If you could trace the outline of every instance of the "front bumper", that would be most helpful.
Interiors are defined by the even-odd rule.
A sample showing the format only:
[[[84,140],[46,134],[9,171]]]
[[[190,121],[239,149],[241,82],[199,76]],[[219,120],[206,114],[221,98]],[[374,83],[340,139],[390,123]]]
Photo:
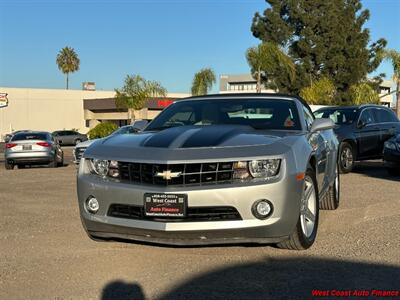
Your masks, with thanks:
[[[164,187],[149,185],[138,185],[130,183],[123,183],[79,173],[78,178],[78,196],[81,218],[84,228],[91,236],[111,239],[118,238],[157,243],[179,245],[221,244],[228,243],[275,243],[286,239],[294,229],[298,220],[300,208],[300,198],[302,194],[303,182],[296,180],[295,174],[288,174],[284,167],[279,177],[275,181],[259,183],[246,183],[177,187]],[[143,206],[145,193],[176,193],[188,195],[188,207],[199,207],[228,206],[236,208],[243,220],[225,221],[175,222],[142,220],[111,217],[107,215],[110,205],[119,204]],[[264,220],[257,219],[252,213],[252,205],[259,199],[267,199],[273,204],[273,211],[272,215]],[[95,214],[90,214],[83,205],[89,196],[96,197],[100,205],[99,211]]]

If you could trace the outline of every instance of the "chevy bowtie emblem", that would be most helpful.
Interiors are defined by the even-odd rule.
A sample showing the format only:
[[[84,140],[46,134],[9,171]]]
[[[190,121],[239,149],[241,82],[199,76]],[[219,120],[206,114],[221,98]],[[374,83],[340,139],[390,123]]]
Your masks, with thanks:
[[[157,172],[154,176],[161,177],[166,180],[170,180],[170,179],[179,177],[182,173],[183,172],[172,172],[169,170],[168,170],[161,172]]]

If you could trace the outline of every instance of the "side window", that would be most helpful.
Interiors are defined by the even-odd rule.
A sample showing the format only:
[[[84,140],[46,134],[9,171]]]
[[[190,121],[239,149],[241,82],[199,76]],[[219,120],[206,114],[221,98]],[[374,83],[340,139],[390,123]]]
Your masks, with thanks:
[[[314,118],[310,111],[305,107],[303,106],[304,117],[305,119],[306,125],[308,130],[310,130],[313,122],[314,120]]]
[[[183,123],[185,124],[191,121],[193,121],[194,117],[194,115],[192,111],[181,111],[179,112],[178,112],[174,115],[173,115],[169,121],[171,123]]]
[[[381,123],[392,122],[396,122],[398,121],[395,115],[391,112],[387,110],[382,108],[383,109],[377,109],[375,110],[377,118],[377,122]]]
[[[361,112],[360,120],[365,124],[369,124],[376,123],[372,109],[366,109]]]

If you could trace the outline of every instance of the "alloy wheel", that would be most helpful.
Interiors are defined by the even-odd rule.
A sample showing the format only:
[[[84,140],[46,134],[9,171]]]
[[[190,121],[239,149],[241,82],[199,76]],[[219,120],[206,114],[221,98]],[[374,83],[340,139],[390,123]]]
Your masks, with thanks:
[[[300,213],[300,218],[302,231],[304,235],[308,238],[312,235],[315,227],[317,209],[316,207],[317,203],[316,202],[316,193],[313,180],[310,176],[306,176],[304,184],[304,189],[302,198],[301,202]]]
[[[342,150],[341,155],[341,159],[342,165],[345,169],[349,169],[352,167],[353,163],[353,156],[352,152],[350,148],[346,147],[346,148]]]

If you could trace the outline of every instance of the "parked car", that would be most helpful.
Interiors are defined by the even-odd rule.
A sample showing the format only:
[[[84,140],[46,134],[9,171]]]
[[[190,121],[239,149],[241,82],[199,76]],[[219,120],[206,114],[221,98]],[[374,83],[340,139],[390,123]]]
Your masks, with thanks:
[[[79,164],[81,158],[85,150],[98,139],[95,139],[91,140],[87,140],[76,145],[73,151],[74,161],[75,164]],[[133,125],[127,125],[119,128],[110,135],[125,134],[132,134],[136,133],[140,130]]]
[[[61,131],[57,131],[53,132],[53,135],[61,145],[76,145],[82,142],[88,140],[87,135],[79,133],[79,132],[71,130],[59,130]]]
[[[49,132],[35,131],[29,132],[22,132],[15,134],[5,146],[5,168],[9,170],[13,169],[16,165],[20,168],[25,168],[26,165],[34,165],[47,164],[52,167],[62,166],[64,161],[63,158],[63,152],[58,143]]]
[[[359,106],[339,107],[332,107],[320,109],[314,113],[317,118],[331,118],[337,125],[335,132],[340,143],[339,152],[339,166],[341,173],[346,173],[351,172],[356,161],[372,159],[378,159],[382,158],[383,148],[384,142],[389,139],[397,133],[400,133],[400,122],[393,111],[383,106],[373,105],[363,105]]]
[[[384,164],[386,167],[390,175],[400,175],[400,134],[398,134],[385,142],[384,147],[383,155],[384,159]]]
[[[315,241],[319,219],[319,208],[336,209],[339,204],[340,185],[337,164],[338,141],[333,131],[334,123],[329,119],[315,120],[310,108],[302,99],[292,96],[273,94],[232,94],[194,97],[178,101],[168,107],[160,114],[140,133],[133,135],[115,135],[95,142],[85,152],[78,171],[77,186],[80,212],[83,226],[92,240],[120,238],[159,243],[181,245],[235,243],[276,243],[279,247],[298,250],[309,248]]]
[[[7,143],[8,143],[15,134],[22,132],[29,132],[32,130],[19,130],[17,131],[16,131],[9,133],[4,136],[4,142]]]

